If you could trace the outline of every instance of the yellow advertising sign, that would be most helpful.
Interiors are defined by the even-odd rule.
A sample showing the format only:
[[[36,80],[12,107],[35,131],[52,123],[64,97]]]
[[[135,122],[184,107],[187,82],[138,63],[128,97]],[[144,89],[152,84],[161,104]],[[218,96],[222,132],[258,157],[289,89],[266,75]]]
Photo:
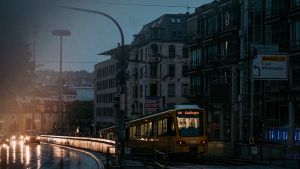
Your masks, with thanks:
[[[287,58],[285,55],[279,55],[273,56],[275,55],[268,55],[270,56],[266,55],[268,56],[262,56],[262,60],[263,62],[266,61],[283,62],[285,62]]]

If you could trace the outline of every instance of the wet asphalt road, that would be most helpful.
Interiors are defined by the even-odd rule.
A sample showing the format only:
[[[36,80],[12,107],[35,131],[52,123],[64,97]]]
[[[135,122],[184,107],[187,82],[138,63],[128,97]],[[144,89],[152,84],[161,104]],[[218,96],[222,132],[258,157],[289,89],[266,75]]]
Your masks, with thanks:
[[[11,141],[9,145],[5,145],[1,144],[0,155],[0,169],[97,169],[97,165],[96,161],[92,158],[82,153],[75,151],[51,145],[45,144],[39,144],[25,145],[20,141]]]

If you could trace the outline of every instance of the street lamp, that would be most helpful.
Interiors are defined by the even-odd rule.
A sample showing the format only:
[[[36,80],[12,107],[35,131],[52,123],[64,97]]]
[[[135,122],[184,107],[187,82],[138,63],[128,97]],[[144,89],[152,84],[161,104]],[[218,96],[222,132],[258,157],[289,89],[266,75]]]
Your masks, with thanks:
[[[121,49],[119,61],[120,65],[121,65],[120,70],[118,73],[120,78],[120,84],[118,87],[118,91],[120,95],[124,94],[126,98],[126,89],[125,72],[126,66],[125,61],[126,63],[126,59],[124,56],[124,35],[120,25],[119,24],[114,18],[107,14],[103,12],[92,10],[79,8],[63,6],[60,6],[60,7],[73,10],[84,12],[91,13],[104,16],[110,19],[117,27],[119,31],[121,38]],[[118,111],[119,118],[117,118],[117,136],[118,138],[116,142],[116,148],[118,153],[122,155],[124,154],[125,150],[125,124],[126,104],[126,99],[125,100],[125,110],[118,110],[119,112]],[[123,163],[122,159],[118,159],[122,168]],[[118,154],[117,157],[118,158]]]
[[[60,38],[60,65],[59,82],[59,112],[61,116],[61,129],[60,131],[62,135],[63,133],[64,120],[63,111],[63,102],[62,95],[63,89],[62,72],[62,37],[65,36],[70,36],[71,34],[72,33],[68,30],[58,29],[57,30],[53,30],[52,33],[53,35],[61,37]]]

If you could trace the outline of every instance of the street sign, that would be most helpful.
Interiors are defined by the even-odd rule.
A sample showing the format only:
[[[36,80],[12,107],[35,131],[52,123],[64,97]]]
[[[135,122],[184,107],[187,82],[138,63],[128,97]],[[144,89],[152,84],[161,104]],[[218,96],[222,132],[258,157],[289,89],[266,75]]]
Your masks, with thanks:
[[[260,55],[257,55],[255,59],[253,59],[253,65],[252,69],[253,73],[253,78],[257,80],[288,80],[288,56],[285,54],[264,54]]]

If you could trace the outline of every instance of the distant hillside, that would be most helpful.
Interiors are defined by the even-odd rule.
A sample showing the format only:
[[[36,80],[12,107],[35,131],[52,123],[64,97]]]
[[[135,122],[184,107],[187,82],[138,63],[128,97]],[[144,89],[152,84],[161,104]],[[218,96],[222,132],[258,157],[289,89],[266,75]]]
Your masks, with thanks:
[[[79,87],[92,87],[94,83],[94,78],[93,73],[92,73],[85,71],[81,70],[83,71],[67,71],[63,72],[63,78],[64,84],[68,86]],[[47,70],[40,70],[38,71],[37,72],[37,78],[36,82],[40,85],[57,85],[58,82],[59,72]]]

